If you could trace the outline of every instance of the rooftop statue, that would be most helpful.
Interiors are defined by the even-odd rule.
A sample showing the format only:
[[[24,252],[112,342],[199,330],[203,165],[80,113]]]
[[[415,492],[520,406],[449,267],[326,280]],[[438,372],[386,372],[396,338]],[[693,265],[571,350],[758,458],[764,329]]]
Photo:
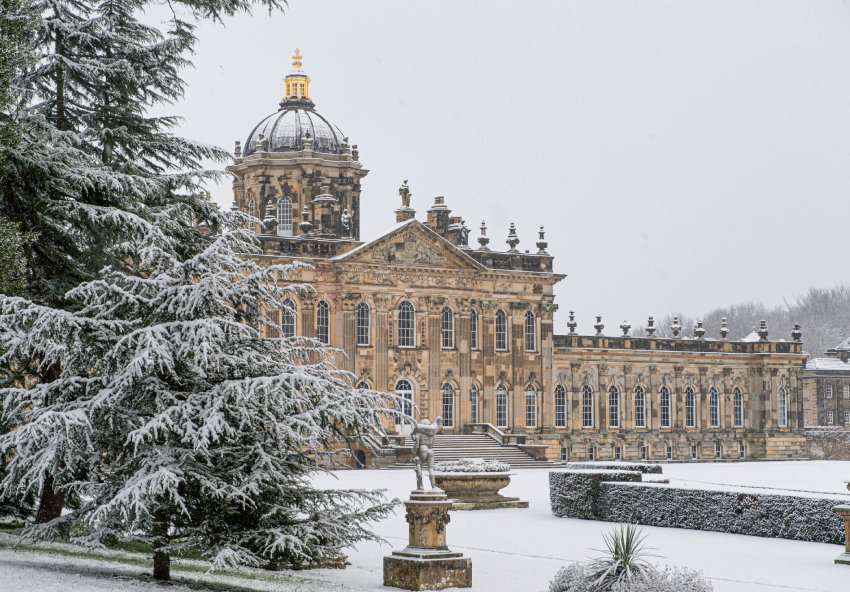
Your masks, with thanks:
[[[402,201],[402,208],[409,208],[411,200],[411,195],[407,179],[405,179],[399,189],[399,193],[401,197]]]
[[[415,470],[417,482],[417,491],[424,491],[422,469],[423,471],[423,465],[427,466],[431,489],[441,491],[435,484],[435,478],[433,472],[434,457],[433,448],[435,436],[439,433],[443,421],[441,417],[437,417],[432,424],[427,419],[423,419],[414,428],[412,433],[413,445],[412,451],[415,462]]]

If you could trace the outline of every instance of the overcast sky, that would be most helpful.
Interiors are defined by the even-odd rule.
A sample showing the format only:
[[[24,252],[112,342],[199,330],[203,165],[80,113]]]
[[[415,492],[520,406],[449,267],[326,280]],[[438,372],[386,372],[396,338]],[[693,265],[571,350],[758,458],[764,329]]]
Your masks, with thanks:
[[[185,117],[183,135],[230,148],[263,117],[277,110],[294,48],[301,48],[316,107],[359,146],[363,163],[370,171],[363,184],[362,237],[371,239],[393,223],[400,181],[408,178],[420,220],[438,194],[472,229],[473,245],[482,219],[486,220],[494,248],[505,250],[508,224],[516,221],[522,249],[535,249],[537,227],[544,223],[556,271],[569,276],[557,286],[557,332],[565,332],[566,311],[576,309],[581,332],[590,332],[594,314],[602,314],[611,335],[625,318],[635,325],[677,309],[697,316],[714,307],[754,299],[776,305],[813,285],[825,287],[850,280],[850,11],[848,2],[808,0],[606,1],[420,1],[290,0],[286,14],[258,14],[200,26],[195,68],[187,73],[189,89],[177,111]],[[229,207],[232,197],[229,185],[213,191],[216,201]]]

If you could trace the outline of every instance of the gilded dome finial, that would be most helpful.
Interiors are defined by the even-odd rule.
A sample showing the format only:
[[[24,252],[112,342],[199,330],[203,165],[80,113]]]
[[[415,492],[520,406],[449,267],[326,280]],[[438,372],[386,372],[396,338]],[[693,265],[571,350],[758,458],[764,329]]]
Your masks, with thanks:
[[[292,66],[296,69],[300,70],[303,65],[302,60],[302,56],[300,50],[300,48],[296,48],[295,53],[292,57]]]

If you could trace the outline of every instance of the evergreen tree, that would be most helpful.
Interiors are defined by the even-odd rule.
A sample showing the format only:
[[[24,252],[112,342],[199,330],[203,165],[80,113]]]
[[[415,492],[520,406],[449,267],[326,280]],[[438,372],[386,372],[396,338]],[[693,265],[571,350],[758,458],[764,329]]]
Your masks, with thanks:
[[[107,270],[101,279],[85,283],[68,293],[77,312],[60,311],[21,299],[6,299],[0,311],[0,340],[8,345],[7,359],[37,357],[61,368],[60,376],[52,382],[0,391],[6,417],[12,418],[17,429],[0,437],[0,452],[10,458],[6,483],[22,496],[38,487],[40,473],[55,471],[57,457],[84,476],[65,485],[65,492],[82,500],[78,508],[50,524],[76,522],[87,526],[76,541],[95,546],[124,538],[145,539],[154,545],[154,577],[168,579],[171,553],[201,549],[217,567],[239,564],[259,566],[304,566],[339,558],[342,548],[361,540],[378,540],[366,525],[393,511],[381,492],[320,489],[310,483],[314,473],[334,468],[348,438],[379,428],[382,415],[392,415],[393,398],[353,388],[355,377],[332,366],[332,352],[313,339],[296,338],[261,339],[258,328],[264,321],[260,311],[280,308],[291,290],[307,290],[288,281],[291,266],[260,267],[248,257],[259,252],[240,215],[222,214],[228,232],[216,236],[197,254],[186,259],[156,246],[166,236],[155,236],[133,256],[132,270]],[[31,526],[28,536],[44,535],[47,526]]]
[[[137,18],[150,3],[145,0],[2,0],[0,55],[0,214],[36,237],[25,250],[29,296],[38,304],[60,310],[73,310],[74,303],[65,295],[78,284],[94,279],[103,266],[122,267],[130,254],[157,229],[163,231],[161,248],[187,258],[203,249],[208,242],[194,224],[203,220],[215,234],[216,208],[198,192],[204,182],[222,173],[202,169],[202,160],[223,161],[227,153],[174,135],[175,118],[149,116],[151,108],[181,98],[185,85],[180,75],[195,45],[192,19],[217,19],[248,10],[255,4],[278,9],[278,0],[178,0],[170,4],[177,10],[189,11],[186,19],[175,16],[161,27],[145,25]],[[51,470],[42,474],[38,519],[46,523],[58,517],[66,502],[64,489],[81,475],[58,454]],[[0,378],[13,371],[29,373],[28,379],[46,383],[56,380],[64,370],[37,357],[27,360],[17,359],[15,368],[0,368]]]

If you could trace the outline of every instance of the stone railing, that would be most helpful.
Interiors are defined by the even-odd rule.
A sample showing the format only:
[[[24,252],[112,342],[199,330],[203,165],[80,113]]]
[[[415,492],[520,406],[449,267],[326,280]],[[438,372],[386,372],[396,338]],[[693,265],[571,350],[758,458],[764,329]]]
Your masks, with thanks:
[[[501,444],[505,445],[520,446],[525,445],[526,441],[526,434],[512,434],[504,432],[500,429],[493,425],[488,423],[474,423],[472,424],[465,424],[464,428],[464,432],[468,434],[485,434],[491,436]]]
[[[798,354],[802,353],[802,343],[795,341],[755,341],[751,342],[687,337],[673,338],[640,337],[624,336],[613,337],[602,335],[554,335],[554,348],[579,348],[671,351],[716,353],[783,353]]]

